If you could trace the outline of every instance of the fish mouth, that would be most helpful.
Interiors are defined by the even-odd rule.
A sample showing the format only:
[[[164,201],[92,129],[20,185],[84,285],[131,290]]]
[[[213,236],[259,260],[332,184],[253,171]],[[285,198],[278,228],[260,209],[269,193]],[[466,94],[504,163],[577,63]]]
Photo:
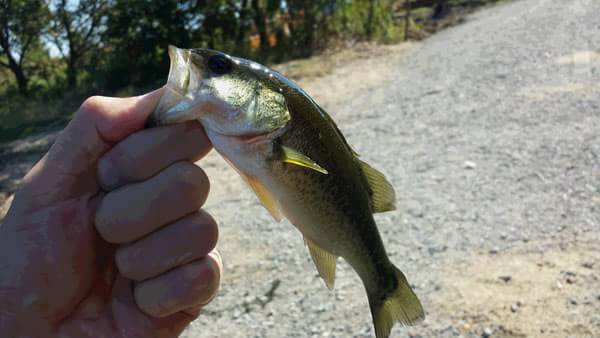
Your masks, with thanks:
[[[219,135],[219,137],[232,140],[240,143],[247,144],[255,144],[270,139],[274,131],[269,131],[252,133],[242,134],[227,134],[212,130],[213,133]]]
[[[178,48],[170,44],[168,48],[168,53],[170,60],[170,65],[168,77],[164,92],[157,106],[146,122],[146,126],[155,126],[165,124],[166,120],[170,119],[170,113],[176,105],[185,100],[190,80],[190,70],[189,66],[190,58],[190,50]]]
[[[271,130],[260,131],[249,133],[239,134],[229,133],[225,133],[215,129],[204,126],[210,139],[212,134],[220,138],[227,139],[239,143],[250,145],[265,142],[272,142],[283,134],[284,134],[287,128],[282,128]]]
[[[168,48],[168,53],[170,60],[170,65],[168,77],[164,92],[157,106],[146,122],[146,127],[152,127],[167,124],[183,122],[190,120],[197,119],[199,116],[192,116],[190,110],[193,104],[193,98],[189,96],[190,91],[193,91],[203,79],[204,69],[204,63],[200,60],[213,51],[206,51],[206,53],[202,53],[198,50],[179,48],[170,44]]]
[[[266,140],[270,132],[266,132],[262,133],[250,134],[242,135],[238,135],[230,136],[242,142],[243,143],[250,144],[257,143],[261,141]]]

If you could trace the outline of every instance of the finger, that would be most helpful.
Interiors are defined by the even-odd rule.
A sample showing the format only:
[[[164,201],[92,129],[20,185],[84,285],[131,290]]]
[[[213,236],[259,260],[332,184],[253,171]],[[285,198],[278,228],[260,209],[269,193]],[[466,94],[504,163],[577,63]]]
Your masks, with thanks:
[[[95,168],[95,163],[99,157],[111,147],[113,143],[118,142],[134,132],[143,128],[147,117],[158,103],[164,89],[162,88],[141,96],[125,98],[115,98],[96,96],[88,98],[82,105],[71,121],[61,133],[46,155],[38,162],[22,181],[22,190],[20,194],[29,196],[27,205],[32,209],[39,208],[53,201],[67,199],[85,192],[93,191],[97,189],[92,171],[90,176],[90,168]]]
[[[212,147],[202,127],[197,121],[143,130],[133,134],[118,144],[101,157],[98,163],[98,182],[106,190],[112,190],[122,185],[135,182],[149,178],[164,168],[175,162],[185,160],[193,162],[205,155]]]
[[[204,258],[191,262],[152,279],[147,280],[137,284],[134,290],[134,297],[139,308],[145,313],[154,317],[164,317],[180,311],[204,305],[211,301],[217,292],[221,273],[221,264],[216,256],[210,254]]]
[[[199,209],[206,200],[209,188],[208,178],[202,169],[188,162],[177,162],[153,177],[145,181],[125,186],[106,194],[96,210],[95,223],[97,231],[106,241],[114,243],[127,243],[142,237],[165,225]]]
[[[205,256],[215,247],[218,236],[217,224],[209,214],[204,211],[200,211],[183,218],[170,225],[151,234],[134,243],[124,246],[118,249],[115,257],[117,266],[121,274],[127,278],[138,281],[154,277],[174,268]]]
[[[118,332],[124,337],[142,337],[167,338],[177,337],[185,328],[191,322],[198,316],[183,312],[175,313],[169,316],[158,318],[149,316],[142,312],[136,303],[133,294],[134,287],[133,282],[117,274],[112,293],[111,310],[113,317],[113,323]],[[80,336],[87,336],[83,332]]]

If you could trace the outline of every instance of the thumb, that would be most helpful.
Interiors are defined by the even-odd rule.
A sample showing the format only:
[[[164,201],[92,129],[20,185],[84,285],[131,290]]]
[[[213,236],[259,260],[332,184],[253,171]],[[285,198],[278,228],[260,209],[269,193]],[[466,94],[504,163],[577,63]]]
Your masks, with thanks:
[[[71,121],[58,137],[48,152],[34,167],[27,175],[22,182],[22,193],[26,194],[27,190],[33,189],[34,195],[48,202],[67,199],[87,191],[94,193],[98,190],[96,179],[96,161],[116,143],[124,139],[131,134],[143,128],[146,120],[157,104],[163,92],[163,87],[145,95],[126,98],[121,98],[94,96],[85,100]],[[47,203],[38,200],[40,206]]]
[[[73,170],[84,164],[89,165],[94,162],[114,144],[122,140],[131,134],[143,128],[146,120],[157,104],[163,91],[162,88],[144,95],[126,98],[121,98],[94,96],[85,100],[71,122],[61,134],[49,152],[48,161],[60,161],[52,165],[60,165],[67,169]]]

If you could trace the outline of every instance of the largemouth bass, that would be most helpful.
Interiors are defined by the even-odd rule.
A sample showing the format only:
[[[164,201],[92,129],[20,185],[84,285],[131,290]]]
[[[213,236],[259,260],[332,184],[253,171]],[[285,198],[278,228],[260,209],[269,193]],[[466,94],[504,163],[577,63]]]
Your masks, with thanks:
[[[333,288],[337,257],[343,257],[359,275],[366,290],[377,338],[388,337],[394,322],[411,325],[425,318],[422,306],[403,273],[389,261],[372,214],[395,209],[395,194],[393,188],[383,175],[358,157],[328,114],[302,89],[284,76],[255,62],[208,49],[181,49],[170,46],[171,66],[165,92],[159,104],[149,120],[150,125],[170,124],[197,119],[203,126],[214,147],[241,175],[276,220],[286,218],[301,231],[319,273],[329,288]]]

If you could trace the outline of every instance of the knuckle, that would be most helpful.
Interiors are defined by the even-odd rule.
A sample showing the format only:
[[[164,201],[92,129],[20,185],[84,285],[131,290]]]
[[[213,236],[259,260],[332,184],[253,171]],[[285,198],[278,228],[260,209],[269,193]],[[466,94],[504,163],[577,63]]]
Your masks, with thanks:
[[[100,96],[93,96],[86,98],[80,107],[80,111],[89,114],[96,114],[100,112],[101,110],[103,98]]]

